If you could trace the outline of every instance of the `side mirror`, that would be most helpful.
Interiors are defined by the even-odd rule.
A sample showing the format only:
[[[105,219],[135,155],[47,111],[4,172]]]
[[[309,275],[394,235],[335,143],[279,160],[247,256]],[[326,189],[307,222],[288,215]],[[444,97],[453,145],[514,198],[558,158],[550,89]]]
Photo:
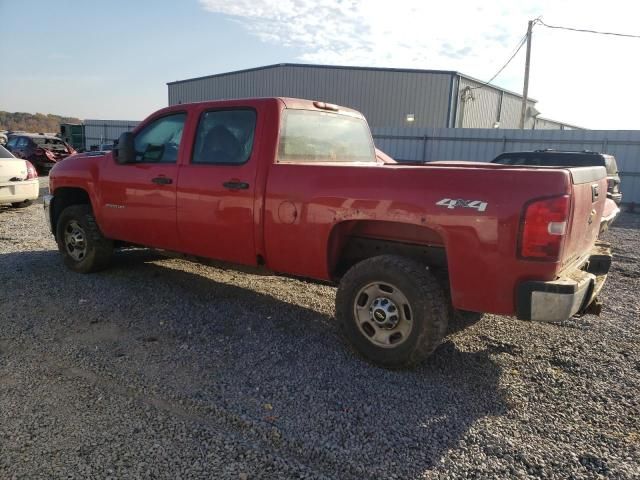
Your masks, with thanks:
[[[125,132],[120,135],[116,146],[113,151],[114,159],[118,164],[122,164],[133,163],[135,160],[134,135],[130,132]]]

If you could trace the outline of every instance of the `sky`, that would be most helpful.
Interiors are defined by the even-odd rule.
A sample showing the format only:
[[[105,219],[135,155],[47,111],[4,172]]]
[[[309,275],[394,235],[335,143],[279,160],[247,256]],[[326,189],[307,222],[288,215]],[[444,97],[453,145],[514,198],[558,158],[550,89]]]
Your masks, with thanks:
[[[489,80],[507,60],[526,31],[527,21],[541,16],[546,24],[627,33],[640,35],[640,2],[629,0],[527,0],[447,1],[409,0],[110,0],[106,3],[92,0],[0,0],[0,18],[3,58],[0,70],[0,110],[51,113],[86,118],[138,120],[167,104],[167,82],[194,77],[284,62],[426,69],[456,70],[479,79]],[[593,129],[640,129],[640,60],[640,40],[554,30],[536,25],[533,34],[529,92],[542,116]],[[510,90],[522,92],[525,52],[524,47],[493,83]]]

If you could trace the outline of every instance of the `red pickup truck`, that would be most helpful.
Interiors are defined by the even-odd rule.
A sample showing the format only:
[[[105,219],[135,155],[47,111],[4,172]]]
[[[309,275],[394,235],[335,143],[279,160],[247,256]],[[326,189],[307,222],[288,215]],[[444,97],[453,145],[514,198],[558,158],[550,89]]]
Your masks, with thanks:
[[[515,316],[524,320],[561,321],[588,309],[602,286],[612,260],[609,246],[596,242],[607,189],[606,171],[603,167],[541,168],[465,162],[438,162],[425,165],[394,164],[377,155],[365,118],[356,111],[321,102],[283,98],[267,98],[196,103],[172,106],[152,114],[133,132],[123,134],[114,152],[73,155],[54,167],[50,176],[50,195],[45,200],[45,209],[66,265],[77,272],[92,272],[107,267],[112,250],[127,245],[140,245],[338,284],[335,319],[348,340],[369,360],[388,367],[410,366],[433,352],[445,335],[449,319],[456,311],[487,312]]]

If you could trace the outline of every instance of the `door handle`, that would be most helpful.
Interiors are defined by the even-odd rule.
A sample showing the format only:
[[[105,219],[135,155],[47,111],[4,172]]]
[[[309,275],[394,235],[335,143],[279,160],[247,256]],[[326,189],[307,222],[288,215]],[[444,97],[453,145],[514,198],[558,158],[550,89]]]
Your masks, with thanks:
[[[162,177],[156,177],[151,180],[153,184],[154,183],[160,185],[165,185],[172,184],[172,179],[170,178],[164,177],[160,176]]]
[[[235,181],[229,181],[223,183],[223,187],[227,189],[234,190],[242,190],[247,189],[249,188],[249,184],[245,182]]]

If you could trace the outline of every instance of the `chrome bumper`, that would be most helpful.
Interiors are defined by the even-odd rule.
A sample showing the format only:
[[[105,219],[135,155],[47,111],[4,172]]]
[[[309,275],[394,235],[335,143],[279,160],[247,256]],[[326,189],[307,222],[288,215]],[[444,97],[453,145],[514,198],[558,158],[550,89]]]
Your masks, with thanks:
[[[49,194],[43,196],[43,206],[48,225],[51,232],[55,235],[55,233],[53,230],[53,224],[51,216],[52,213],[51,204],[53,202],[54,196]]]
[[[581,267],[565,273],[557,280],[545,282],[541,281],[527,281],[520,284],[517,290],[517,315],[519,319],[549,322],[558,322],[566,320],[575,315],[582,314],[596,298],[604,283],[611,264],[612,255],[610,245],[599,241],[594,247],[588,259]]]

